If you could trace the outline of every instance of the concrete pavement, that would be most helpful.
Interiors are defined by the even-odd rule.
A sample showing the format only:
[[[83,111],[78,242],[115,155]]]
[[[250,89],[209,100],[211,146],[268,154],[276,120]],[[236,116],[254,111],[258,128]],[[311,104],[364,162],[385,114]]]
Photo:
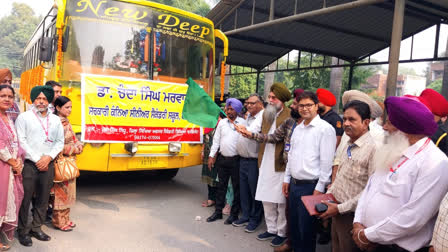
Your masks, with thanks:
[[[273,251],[268,241],[263,242],[256,240],[256,235],[265,231],[265,225],[260,226],[256,232],[251,234],[245,233],[243,228],[224,225],[222,220],[211,223],[204,221],[215,209],[201,207],[201,203],[206,197],[206,185],[200,182],[201,166],[195,166],[180,170],[177,176],[172,181],[160,181],[151,172],[111,173],[83,173],[78,181],[77,196],[77,202],[71,211],[71,218],[78,226],[71,232],[62,232],[54,229],[50,226],[43,227],[44,232],[48,233],[53,239],[48,242],[42,242],[33,238],[33,248],[24,247],[15,240],[11,251],[141,251],[224,251],[228,252],[239,251]],[[318,251],[330,251],[329,246],[318,248]],[[202,216],[200,221],[195,220],[196,216]]]

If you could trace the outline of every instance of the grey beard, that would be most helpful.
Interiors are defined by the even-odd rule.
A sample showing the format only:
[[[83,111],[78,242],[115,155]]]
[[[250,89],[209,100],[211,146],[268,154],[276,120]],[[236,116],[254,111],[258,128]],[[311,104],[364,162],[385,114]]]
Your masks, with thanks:
[[[273,123],[276,117],[278,110],[276,106],[274,105],[268,104],[265,109],[263,115],[265,119],[265,120],[270,126]]]
[[[394,163],[395,163],[402,157],[404,152],[410,145],[408,139],[405,134],[400,131],[397,131],[391,134],[385,133],[386,134],[384,138],[384,143],[381,147],[377,148],[376,152],[373,158],[373,164],[375,172],[387,173]]]
[[[41,113],[47,110],[47,107],[43,108],[37,108],[36,106],[37,111],[40,113]]]

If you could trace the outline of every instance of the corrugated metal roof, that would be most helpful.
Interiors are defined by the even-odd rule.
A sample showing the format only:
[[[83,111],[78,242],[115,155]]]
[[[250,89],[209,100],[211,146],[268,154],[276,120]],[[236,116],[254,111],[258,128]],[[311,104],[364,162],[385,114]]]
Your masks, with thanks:
[[[262,69],[289,51],[294,49],[334,56],[349,61],[356,61],[390,46],[394,8],[394,1],[386,1],[382,3],[350,9],[312,17],[284,24],[273,25],[240,33],[229,35],[229,64],[249,66],[258,69]],[[223,0],[211,10],[207,17],[215,22],[215,26],[225,32],[244,27],[251,26],[253,17],[253,25],[269,21],[270,0]],[[403,39],[415,34],[438,23],[447,23],[448,17],[448,0],[408,0],[406,6],[403,33]],[[275,19],[290,16],[295,13],[303,13],[323,8],[323,0],[275,0]],[[326,0],[326,7],[329,7],[356,1],[344,0]],[[255,1],[255,16],[252,17],[253,4]]]

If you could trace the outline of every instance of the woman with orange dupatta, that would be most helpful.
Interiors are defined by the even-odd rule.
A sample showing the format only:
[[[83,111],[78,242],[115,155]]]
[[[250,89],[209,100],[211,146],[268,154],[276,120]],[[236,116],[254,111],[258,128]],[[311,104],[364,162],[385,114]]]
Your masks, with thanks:
[[[70,207],[76,202],[76,178],[67,181],[54,183],[53,189],[55,197],[53,209],[52,223],[54,227],[62,231],[72,231],[76,224],[70,220]],[[66,156],[77,155],[81,153],[83,149],[83,144],[76,139],[76,136],[67,117],[71,114],[72,104],[71,100],[64,96],[59,96],[54,103],[55,109],[54,113],[60,117],[64,130],[64,146],[62,154]]]
[[[14,238],[14,232],[18,222],[18,214],[23,197],[22,171],[23,167],[24,152],[19,143],[16,130],[12,119],[7,115],[6,111],[12,107],[15,93],[12,87],[8,85],[0,85],[0,167],[0,251],[5,251],[9,249],[11,243]]]

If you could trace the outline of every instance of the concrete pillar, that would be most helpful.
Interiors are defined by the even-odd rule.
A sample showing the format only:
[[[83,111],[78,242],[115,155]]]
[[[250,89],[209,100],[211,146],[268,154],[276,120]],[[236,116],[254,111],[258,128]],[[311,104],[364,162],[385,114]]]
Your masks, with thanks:
[[[403,25],[405,5],[405,0],[395,0],[395,6],[394,11],[393,24],[391,38],[391,42],[389,54],[389,67],[388,71],[387,84],[386,97],[395,96],[397,80],[399,60],[401,40],[402,40]]]
[[[263,97],[265,101],[269,100],[267,99],[270,92],[270,87],[273,85],[275,77],[275,72],[266,72],[265,74],[264,93]],[[276,70],[276,62],[272,63],[268,66],[268,70]]]
[[[333,110],[337,113],[339,113],[339,107],[341,99],[341,94],[342,84],[343,74],[344,70],[343,67],[333,67],[335,68],[331,68],[330,79],[330,92],[332,92],[336,97],[337,101],[336,106],[333,107]],[[332,65],[337,65],[338,63],[338,58],[334,57],[332,57]]]

